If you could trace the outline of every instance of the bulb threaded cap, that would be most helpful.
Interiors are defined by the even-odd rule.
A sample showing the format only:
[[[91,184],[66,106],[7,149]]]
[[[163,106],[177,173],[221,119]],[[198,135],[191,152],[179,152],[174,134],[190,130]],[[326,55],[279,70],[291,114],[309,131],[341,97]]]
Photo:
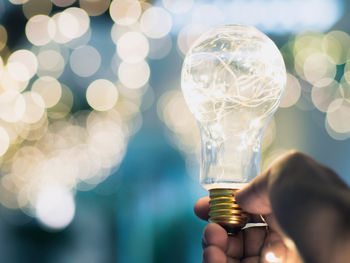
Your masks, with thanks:
[[[209,214],[209,222],[213,222],[218,224],[222,226],[229,234],[235,234],[239,232],[246,224],[248,220],[248,215],[240,208],[235,199],[234,195],[237,189],[210,189]]]

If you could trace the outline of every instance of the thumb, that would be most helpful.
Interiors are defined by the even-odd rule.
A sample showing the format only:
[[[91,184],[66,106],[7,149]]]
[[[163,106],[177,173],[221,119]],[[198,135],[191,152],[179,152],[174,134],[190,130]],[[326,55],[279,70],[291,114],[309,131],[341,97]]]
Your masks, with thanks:
[[[244,188],[240,190],[235,194],[236,200],[240,207],[245,211],[249,213],[256,214],[271,214],[271,207],[269,198],[268,187],[269,174],[270,173],[266,172],[257,177],[253,180]]]
[[[246,187],[237,192],[236,197],[238,204],[246,211],[252,213],[268,214],[271,213],[276,220],[280,228],[286,236],[293,240],[300,254],[305,262],[332,262],[332,257],[339,246],[339,240],[345,240],[349,241],[350,237],[344,235],[350,230],[348,225],[350,214],[350,192],[347,186],[335,173],[304,154],[297,152],[292,152],[279,159],[265,172],[261,175],[257,177]]]

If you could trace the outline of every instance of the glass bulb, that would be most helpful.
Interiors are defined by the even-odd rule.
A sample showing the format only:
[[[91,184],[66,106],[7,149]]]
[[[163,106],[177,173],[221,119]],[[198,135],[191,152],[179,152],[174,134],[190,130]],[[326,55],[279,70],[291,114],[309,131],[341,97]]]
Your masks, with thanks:
[[[201,136],[201,168],[200,181],[203,187],[208,190],[217,189],[239,189],[259,174],[262,136],[268,121],[278,108],[286,82],[286,72],[283,59],[277,47],[267,36],[253,27],[242,25],[226,25],[211,29],[197,39],[186,55],[182,70],[182,90],[187,104],[198,123]]]

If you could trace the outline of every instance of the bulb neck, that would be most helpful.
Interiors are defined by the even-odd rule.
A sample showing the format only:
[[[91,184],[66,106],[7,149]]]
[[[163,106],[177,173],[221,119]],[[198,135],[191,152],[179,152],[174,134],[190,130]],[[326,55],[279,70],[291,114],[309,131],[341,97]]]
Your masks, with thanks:
[[[222,226],[229,234],[237,234],[246,224],[248,220],[248,216],[239,206],[236,201],[235,197],[235,193],[238,189],[210,189],[209,216],[209,222],[213,222],[218,224]]]
[[[202,143],[201,164],[201,170],[200,183],[207,189],[213,188],[209,185],[222,183],[226,184],[235,183],[248,183],[259,174],[260,168],[260,162],[261,150],[260,146],[261,138],[261,134],[232,134],[222,139],[214,139],[203,132],[201,134]],[[214,187],[217,188],[228,188],[233,189],[236,187]]]

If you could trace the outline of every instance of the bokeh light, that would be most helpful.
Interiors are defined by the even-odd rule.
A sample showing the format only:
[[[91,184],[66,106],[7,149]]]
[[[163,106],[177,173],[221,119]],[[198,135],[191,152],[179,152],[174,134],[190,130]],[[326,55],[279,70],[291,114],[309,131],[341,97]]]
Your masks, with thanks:
[[[192,7],[194,3],[194,0],[162,0],[163,6],[170,11],[175,14],[180,14],[188,12]]]
[[[21,120],[25,112],[26,108],[25,100],[21,93],[17,91],[11,90],[4,92],[0,94],[0,118],[7,122],[11,122],[12,123]]]
[[[60,14],[57,25],[61,33],[68,39],[72,39],[79,36],[78,35],[79,22],[77,19],[74,15],[67,11],[65,11]]]
[[[2,25],[0,23],[0,51],[3,50],[6,45],[8,36],[7,33],[7,32],[6,28]]]
[[[150,69],[148,63],[143,60],[137,63],[132,63],[122,62],[119,67],[118,72],[118,76],[120,80],[121,83],[127,87],[132,89],[136,89],[141,87],[145,85],[147,83],[150,76]]]
[[[54,21],[49,17],[45,15],[37,15],[32,17],[31,17],[28,21],[25,28],[27,39],[33,44],[39,46],[45,45],[49,43],[51,41],[55,34],[56,28]]]
[[[348,100],[350,100],[350,87],[349,83],[346,78],[346,75],[344,74],[340,81],[339,90],[340,96],[345,99]]]
[[[31,79],[37,71],[38,66],[38,62],[36,57],[31,51],[27,50],[18,50],[10,55],[7,66],[8,70],[9,74],[10,72],[11,77],[19,81],[27,81]]]
[[[49,15],[52,10],[52,4],[51,0],[31,0],[25,2],[22,7],[23,11],[24,14],[27,19],[29,19],[33,16],[41,14],[44,15]]]
[[[64,58],[62,56],[58,51],[48,49],[50,50],[44,50],[39,53],[38,56],[39,67],[37,72],[38,76],[45,76],[47,75],[56,78],[60,77],[63,72],[65,64]]]
[[[47,187],[39,192],[35,206],[36,212],[37,217],[42,224],[47,227],[53,229],[62,229],[69,225],[69,224],[73,219],[75,212],[75,205],[72,193],[68,190],[62,187],[56,186],[51,187]]]
[[[286,87],[279,107],[286,108],[293,106],[299,99],[301,94],[301,87],[299,82],[297,78],[292,75],[288,73],[287,76],[287,80]]]
[[[67,116],[69,113],[73,105],[74,99],[73,100],[73,95],[71,91],[67,86],[63,85],[61,85],[62,92],[60,100],[52,107],[48,109],[48,116],[53,119],[61,119]]]
[[[99,116],[102,118],[96,119],[91,124],[91,119],[88,127],[88,131],[90,135],[89,140],[89,150],[94,157],[99,160],[99,164],[101,168],[111,168],[116,162],[119,163],[124,155],[125,151],[125,137],[122,128],[119,124],[112,121],[111,116],[106,118]],[[94,185],[99,183],[106,178],[102,173],[94,178]]]
[[[349,132],[345,120],[348,113],[348,107],[347,102],[350,96],[349,81],[349,66],[347,62],[349,57],[350,36],[346,32],[340,31],[331,31],[326,34],[313,32],[297,35],[294,41],[288,45],[292,47],[292,51],[295,73],[303,81],[299,82],[301,89],[301,94],[297,106],[302,109],[313,109],[310,106],[310,100],[316,109],[327,114],[324,123],[324,127],[330,137],[336,140],[344,140],[349,138]]]
[[[19,140],[24,140],[28,142],[34,143],[42,138],[47,132],[49,127],[49,123],[46,114],[43,114],[41,119],[38,121],[34,123],[28,124],[23,122],[16,124],[17,128],[20,127]]]
[[[309,33],[307,34],[297,35],[293,44],[294,47],[292,53],[293,51],[294,61],[294,66],[296,73],[303,77],[304,65],[305,61],[308,57],[309,56],[314,53],[323,53],[322,50],[322,43],[323,35],[318,33]]]
[[[326,119],[329,125],[332,129],[338,133],[346,133],[350,132],[350,102],[346,100],[342,99],[337,99],[333,101],[332,101],[329,106],[327,111],[327,115]]]
[[[96,80],[90,84],[86,92],[86,97],[89,104],[93,109],[100,111],[104,111],[109,110],[114,107],[117,101],[118,97],[118,93],[117,89],[113,83],[107,80],[103,79],[98,79],[100,80]]]
[[[90,20],[87,14],[82,9],[76,8],[69,8],[62,12],[58,22],[58,27],[61,32],[70,39],[77,38],[83,35],[88,29],[90,24]]]
[[[23,97],[25,101],[25,105],[26,105],[24,114],[21,120],[26,123],[35,123],[39,121],[41,119],[45,112],[45,103],[41,96],[35,92],[33,91],[30,91],[23,93]]]
[[[111,33],[111,37],[114,43],[117,44],[120,37],[121,37],[125,34],[131,31],[134,32],[141,32],[140,25],[139,23],[136,23],[129,26],[121,26],[117,24],[115,24],[112,26]]]
[[[113,0],[110,6],[110,15],[114,22],[120,25],[131,25],[135,23],[138,19],[141,14],[142,9],[141,8],[140,2],[136,0]]]
[[[124,61],[130,63],[135,63],[140,61],[144,59],[147,55],[149,51],[149,44],[147,38],[142,34],[138,32],[128,32],[126,33],[120,37],[117,43],[117,51],[120,58]]]
[[[71,5],[77,0],[51,0],[53,4],[54,4],[59,7],[66,7]]]
[[[30,0],[9,0],[12,4],[19,5],[23,4],[29,1]]]
[[[327,118],[326,118],[324,122],[325,124],[325,128],[328,134],[331,138],[335,140],[340,141],[346,140],[350,138],[350,132],[344,133],[340,133],[332,129],[329,124]]]
[[[9,136],[7,132],[4,128],[0,126],[0,156],[4,155],[6,152],[10,144],[10,140]]]
[[[79,0],[80,7],[86,11],[90,16],[97,16],[102,14],[108,10],[110,4],[110,0]]]
[[[53,39],[55,42],[61,44],[69,42],[71,39],[64,34],[61,27],[64,26],[64,21],[61,23],[60,24],[62,14],[60,11],[52,16],[52,20],[55,22],[56,30],[55,35]],[[76,29],[76,24],[75,27]],[[63,29],[64,31],[64,28]]]
[[[327,85],[333,80],[336,74],[336,66],[335,64],[330,57],[325,54],[321,53],[313,53],[306,58],[304,62],[304,75],[306,80],[313,84],[317,86],[321,86],[317,83],[321,83],[321,85]]]
[[[58,80],[52,77],[48,76],[44,76],[42,77],[37,79],[32,85],[32,86],[31,90],[35,92],[41,96],[44,101],[46,109],[52,107],[57,104],[61,97],[62,93],[61,85]]]
[[[332,31],[330,32],[324,36],[322,44],[322,50],[331,57],[333,61],[337,64],[344,64],[349,57],[350,40],[350,36],[346,33],[342,31]]]
[[[81,46],[71,52],[70,61],[70,65],[73,72],[77,75],[81,77],[88,77],[94,74],[99,68],[101,64],[101,57],[99,53],[94,47],[90,46]]]
[[[145,11],[144,12],[141,17],[140,21],[141,29],[145,34],[147,36],[151,38],[161,38],[168,34],[170,32],[172,25],[172,20],[171,16],[167,11],[162,8],[158,7],[151,7]]]
[[[330,84],[326,86],[322,87],[313,87],[312,89],[311,98],[312,96],[312,101],[316,108],[322,112],[326,112],[327,111],[329,106],[335,99],[340,98],[341,94],[340,93],[340,85],[337,81],[332,80]]]
[[[67,9],[52,16],[53,21],[55,22],[57,30],[53,40],[58,43],[66,43],[85,34],[88,30],[90,25],[90,19],[87,13],[83,9],[72,7]]]
[[[13,90],[21,92],[22,91],[27,87],[28,83],[28,81],[19,81],[13,77],[12,78],[12,74],[9,73],[8,68],[4,68],[0,75],[0,85],[3,90]]]

